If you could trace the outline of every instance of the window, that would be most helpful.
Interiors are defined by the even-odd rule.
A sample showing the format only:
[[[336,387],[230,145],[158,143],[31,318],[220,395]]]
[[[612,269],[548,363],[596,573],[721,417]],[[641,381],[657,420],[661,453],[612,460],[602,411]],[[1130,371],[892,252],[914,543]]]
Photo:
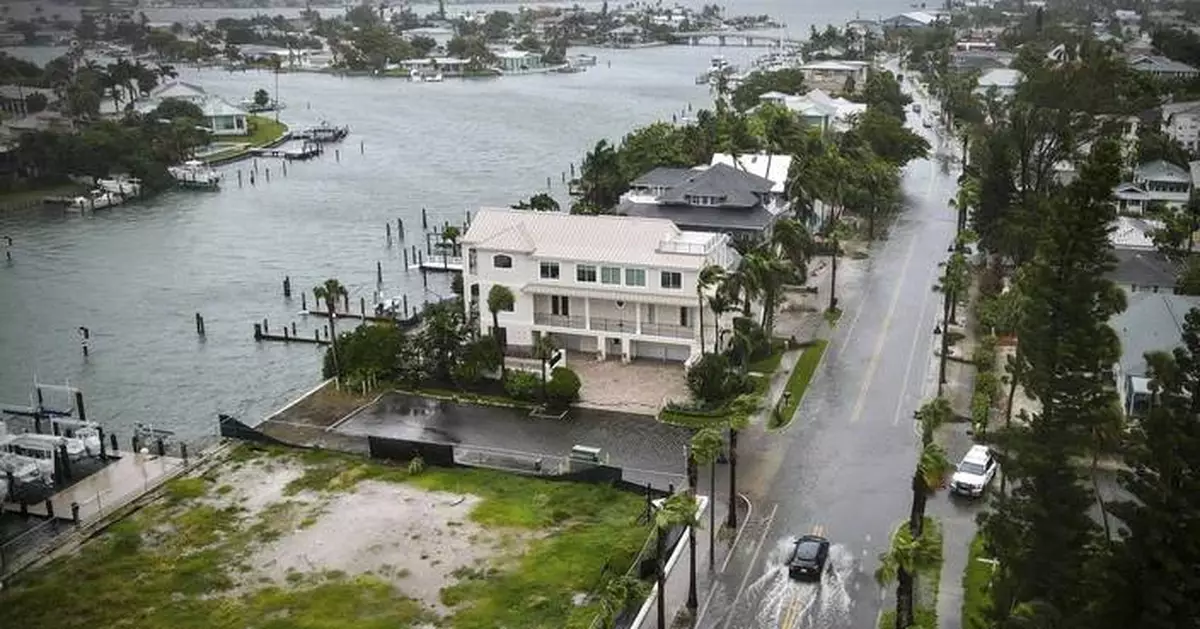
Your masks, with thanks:
[[[689,327],[689,309],[686,307],[680,307],[679,312],[679,325],[682,327]]]
[[[513,261],[511,256],[502,254],[498,254],[493,257],[493,268],[503,268],[505,269],[512,268]]]
[[[616,267],[602,267],[600,278],[602,284],[612,284],[617,285],[621,284],[621,269]]]
[[[560,276],[560,270],[558,262],[540,262],[540,277],[543,279],[552,279],[557,280]]]
[[[678,272],[662,271],[660,278],[660,284],[663,289],[682,289],[682,274]]]
[[[552,314],[562,316],[570,316],[569,297],[555,295],[551,297],[552,303]]]
[[[646,286],[646,275],[644,269],[628,268],[625,271],[625,284],[628,286]]]
[[[472,248],[468,250],[468,272],[471,274],[477,274],[477,254],[475,249]]]
[[[577,275],[577,281],[593,283],[597,281],[597,274],[596,267],[591,265],[577,265],[576,267]]]

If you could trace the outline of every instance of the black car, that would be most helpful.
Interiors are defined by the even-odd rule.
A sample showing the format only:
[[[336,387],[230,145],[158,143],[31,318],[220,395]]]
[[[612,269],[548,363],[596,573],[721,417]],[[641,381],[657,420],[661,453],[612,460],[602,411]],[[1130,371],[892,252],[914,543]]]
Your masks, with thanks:
[[[814,535],[806,535],[797,539],[788,563],[789,575],[792,579],[820,580],[828,556],[830,544],[828,540],[822,537]]]

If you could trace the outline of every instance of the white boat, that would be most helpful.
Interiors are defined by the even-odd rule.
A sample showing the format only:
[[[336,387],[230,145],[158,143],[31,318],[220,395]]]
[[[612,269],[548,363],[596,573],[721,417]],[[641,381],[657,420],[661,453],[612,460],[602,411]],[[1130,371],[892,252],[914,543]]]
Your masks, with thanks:
[[[424,76],[423,81],[426,82],[443,82],[444,78],[442,73],[440,71],[433,74]]]
[[[113,206],[118,205],[124,201],[123,197],[117,193],[109,192],[101,188],[95,188],[85,195],[78,196],[72,199],[69,204],[69,208],[82,211],[101,209]]]
[[[98,189],[127,197],[133,197],[140,196],[142,189],[142,184],[140,179],[127,177],[118,175],[114,177],[97,179],[95,183]]]
[[[345,126],[337,127],[323,120],[320,124],[303,130],[293,135],[293,139],[305,139],[320,143],[335,142],[342,140],[349,134],[349,127]]]
[[[68,458],[72,461],[82,459],[87,453],[85,442],[81,439],[48,434],[30,433],[22,433],[20,434],[10,434],[9,444],[31,448],[49,448],[56,452],[61,452],[61,448],[65,447]]]
[[[168,171],[177,184],[186,188],[215,189],[219,187],[221,177],[220,173],[198,160],[189,160],[181,165],[168,167]]]
[[[16,484],[23,484],[40,482],[45,478],[35,460],[19,455],[0,452],[0,477],[6,481],[10,472]],[[8,494],[12,495],[14,487],[7,487]]]
[[[73,435],[74,439],[81,442],[87,455],[92,456],[99,456],[101,451],[101,438],[97,428],[89,426],[75,430]]]
[[[53,446],[36,442],[17,442],[17,435],[10,435],[0,437],[0,452],[20,457],[35,464],[42,475],[48,477],[53,478],[55,471],[55,460],[58,453]]]

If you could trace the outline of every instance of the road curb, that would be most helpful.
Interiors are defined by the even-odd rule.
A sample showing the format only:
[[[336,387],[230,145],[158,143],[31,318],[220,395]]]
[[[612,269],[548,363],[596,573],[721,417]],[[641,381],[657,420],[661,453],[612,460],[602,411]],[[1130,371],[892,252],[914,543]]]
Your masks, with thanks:
[[[738,497],[745,502],[747,509],[745,517],[743,518],[725,559],[722,564],[721,569],[714,574],[724,574],[735,549],[740,541],[749,519],[753,512],[753,504],[745,494],[739,493]],[[709,591],[703,603],[698,612],[693,626],[700,627],[702,621],[706,615],[719,584],[715,579],[709,586]]]

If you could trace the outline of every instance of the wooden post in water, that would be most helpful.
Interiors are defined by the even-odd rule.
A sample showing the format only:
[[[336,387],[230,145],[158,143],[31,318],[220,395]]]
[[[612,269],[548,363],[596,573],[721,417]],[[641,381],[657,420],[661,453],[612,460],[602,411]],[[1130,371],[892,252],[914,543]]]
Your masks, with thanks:
[[[269,184],[270,180],[270,168],[266,166],[265,171],[266,180]]]
[[[205,329],[204,320],[201,314],[197,312],[195,315],[195,322],[197,334],[202,337],[205,336]]]
[[[360,297],[360,313],[363,318],[364,322],[366,321],[365,298]]]
[[[335,159],[339,164],[340,162],[340,149],[335,149]]]
[[[428,271],[423,268],[421,270],[423,285],[424,289],[428,289]]]
[[[262,339],[263,333],[261,324],[255,322],[254,326],[254,341],[261,341]],[[136,451],[136,445],[135,448]]]
[[[252,186],[256,185],[255,184],[255,174],[252,170],[249,174],[249,181]]]
[[[397,221],[398,239],[403,241],[405,236],[404,230],[403,219],[398,217]]]
[[[391,226],[390,222],[385,224],[386,230],[386,235],[387,245],[390,247],[392,244],[392,235]]]
[[[283,335],[285,339],[285,340],[289,338],[289,330],[287,326],[283,326]]]
[[[242,171],[239,169],[237,172],[237,176],[238,184],[239,188],[243,187],[243,182]]]
[[[409,269],[409,257],[407,249],[403,249],[403,260],[404,270],[407,272]]]
[[[360,154],[364,154],[365,152],[364,141],[360,140]]]
[[[409,308],[407,295],[406,294],[402,296],[403,309],[405,318],[408,319],[408,312]]]
[[[285,160],[282,164],[282,172],[283,176],[287,177],[288,173],[287,166],[287,161]]]
[[[302,292],[301,294],[302,300],[302,310],[306,312],[307,312],[306,296],[306,292]]]
[[[382,268],[381,261],[377,261],[377,284],[382,284],[383,280],[382,273]]]
[[[283,283],[283,293],[285,297],[290,299],[292,295],[291,287],[290,276],[285,276]]]
[[[291,332],[292,336],[297,336],[297,329],[295,321],[294,320],[291,324]]]
[[[428,230],[428,221],[427,212],[426,208],[422,207],[421,213],[422,219],[422,229],[426,231]]]
[[[253,173],[257,173],[258,169],[257,157],[252,160],[252,171]]]

